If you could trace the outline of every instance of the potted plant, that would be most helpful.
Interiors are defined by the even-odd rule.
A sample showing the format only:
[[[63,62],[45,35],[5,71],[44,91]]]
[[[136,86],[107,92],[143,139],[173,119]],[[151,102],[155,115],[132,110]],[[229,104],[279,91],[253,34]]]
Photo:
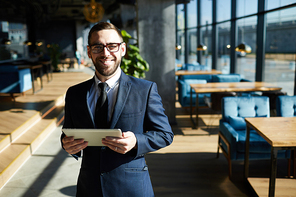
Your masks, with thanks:
[[[137,42],[134,44],[129,44],[130,39],[136,40],[138,40],[134,38],[124,30],[121,31],[121,32],[123,39],[127,46],[127,50],[126,54],[122,60],[121,65],[121,69],[128,75],[130,75],[139,78],[145,78],[145,71],[149,71],[149,64],[141,57],[139,48],[137,47],[138,43]]]
[[[58,44],[50,44],[52,45],[47,45],[48,51],[49,49],[49,54],[51,59],[51,63],[53,67],[53,71],[55,72],[59,72],[60,70],[58,66],[59,62],[59,61],[61,54],[60,48]]]

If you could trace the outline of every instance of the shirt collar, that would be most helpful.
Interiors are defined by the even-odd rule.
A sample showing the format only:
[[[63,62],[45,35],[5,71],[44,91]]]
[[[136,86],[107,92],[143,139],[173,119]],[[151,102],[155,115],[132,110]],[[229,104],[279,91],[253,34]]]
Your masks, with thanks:
[[[106,81],[107,85],[108,83],[108,86],[107,90],[108,89],[110,88],[111,90],[118,82],[121,75],[121,70],[122,69],[118,68],[119,71],[111,78]],[[97,85],[102,82],[97,78],[96,74],[94,78],[95,80],[95,82]]]

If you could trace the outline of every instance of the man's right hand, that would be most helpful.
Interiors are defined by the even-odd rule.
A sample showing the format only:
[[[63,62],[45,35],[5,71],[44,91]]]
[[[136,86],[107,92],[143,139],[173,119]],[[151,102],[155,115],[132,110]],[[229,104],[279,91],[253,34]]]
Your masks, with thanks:
[[[67,153],[68,152],[70,154],[75,154],[79,152],[83,149],[87,147],[88,143],[87,141],[84,141],[84,139],[75,139],[75,141],[73,137],[68,137],[66,136],[62,139],[63,147]]]

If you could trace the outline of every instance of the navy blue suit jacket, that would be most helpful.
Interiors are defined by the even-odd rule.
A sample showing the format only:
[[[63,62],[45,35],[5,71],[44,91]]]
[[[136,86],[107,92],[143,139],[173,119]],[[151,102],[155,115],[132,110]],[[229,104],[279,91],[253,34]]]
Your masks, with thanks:
[[[125,154],[119,154],[106,147],[88,147],[83,150],[82,162],[77,185],[77,196],[100,196],[101,191],[105,197],[136,197],[145,196],[150,197],[154,195],[144,155],[149,152],[155,151],[172,143],[173,139],[173,134],[166,115],[155,83],[145,80],[139,79],[126,75],[122,72],[120,79],[117,98],[110,124],[110,128],[120,128],[123,132],[130,131],[134,132],[137,139],[137,149],[133,149],[129,152]],[[64,128],[94,128],[94,124],[87,102],[87,95],[93,83],[94,79],[90,79],[77,85],[70,87],[66,93],[65,114]]]

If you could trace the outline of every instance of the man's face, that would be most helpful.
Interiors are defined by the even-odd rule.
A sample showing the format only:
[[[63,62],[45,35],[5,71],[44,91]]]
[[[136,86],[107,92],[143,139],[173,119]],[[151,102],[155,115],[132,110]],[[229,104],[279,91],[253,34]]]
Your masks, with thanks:
[[[103,48],[102,52],[98,53],[93,51],[91,47],[89,47],[94,45],[101,44],[105,46],[111,43],[120,43],[122,42],[119,36],[115,30],[100,30],[102,31],[93,32],[90,38],[90,46],[89,46],[87,46],[89,59],[90,58],[91,58],[96,69],[96,73],[98,77],[99,77],[101,81],[103,76],[103,78],[107,79],[113,76],[117,70],[117,69],[120,65],[122,56],[124,56],[126,51],[125,43],[123,43],[119,46],[119,50],[116,52],[111,52],[105,47]]]

